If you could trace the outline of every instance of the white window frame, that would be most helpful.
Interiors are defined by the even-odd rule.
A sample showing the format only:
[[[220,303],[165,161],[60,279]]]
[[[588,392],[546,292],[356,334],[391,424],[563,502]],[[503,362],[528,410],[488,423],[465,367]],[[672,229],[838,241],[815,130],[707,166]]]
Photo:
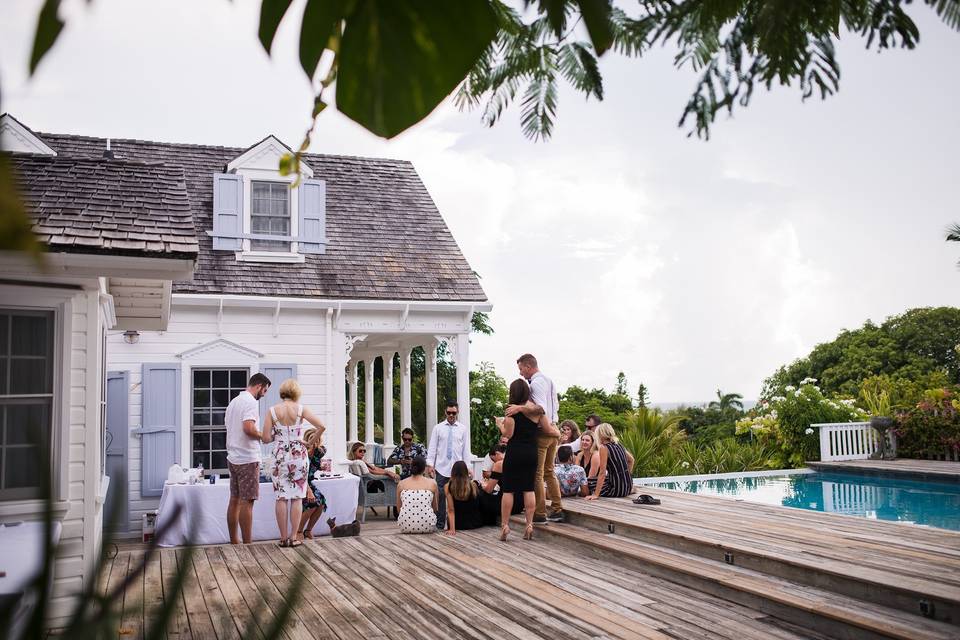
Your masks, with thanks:
[[[193,467],[193,456],[194,452],[193,441],[193,437],[195,426],[193,422],[194,414],[193,394],[195,390],[193,380],[194,371],[201,370],[212,372],[217,370],[224,371],[231,371],[243,370],[245,377],[240,391],[246,390],[249,379],[251,375],[251,366],[232,365],[226,366],[207,365],[195,363],[191,363],[189,370],[189,397],[190,405],[188,430],[189,448],[189,456],[187,460],[187,466]],[[227,469],[216,468],[212,467],[212,455],[211,458],[211,466],[204,470],[224,474],[230,473]],[[212,430],[208,428],[206,431],[212,434]]]
[[[0,300],[29,300],[29,303],[4,304],[3,309],[18,309],[36,311],[54,311],[53,380],[53,400],[51,404],[51,431],[50,435],[51,455],[51,488],[55,517],[62,517],[69,506],[69,457],[70,433],[73,312],[73,300],[78,295],[84,295],[82,290],[12,285],[0,285]],[[0,501],[0,517],[28,515],[40,513],[44,508],[44,500],[35,498]]]
[[[235,174],[242,178],[243,198],[243,233],[252,233],[252,181],[260,181],[282,183],[288,185],[290,199],[290,236],[297,237],[299,233],[299,186],[293,186],[297,176],[281,176],[277,170],[238,167]],[[271,251],[255,251],[251,249],[251,241],[247,239],[242,239],[242,250],[235,254],[237,260],[255,262],[296,263],[301,263],[305,262],[305,256],[299,252],[299,243],[291,240],[289,252]]]

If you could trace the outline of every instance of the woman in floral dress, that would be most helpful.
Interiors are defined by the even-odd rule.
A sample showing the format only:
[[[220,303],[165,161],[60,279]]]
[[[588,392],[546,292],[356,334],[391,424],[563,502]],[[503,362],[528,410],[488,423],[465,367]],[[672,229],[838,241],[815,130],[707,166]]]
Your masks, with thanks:
[[[312,412],[298,403],[302,390],[295,380],[289,379],[281,383],[279,390],[281,402],[270,408],[265,424],[263,443],[274,442],[272,479],[276,500],[275,510],[280,536],[280,547],[299,546],[303,543],[294,537],[300,525],[302,512],[302,500],[306,497],[309,466],[308,450],[304,438],[304,420],[321,431],[325,427]]]

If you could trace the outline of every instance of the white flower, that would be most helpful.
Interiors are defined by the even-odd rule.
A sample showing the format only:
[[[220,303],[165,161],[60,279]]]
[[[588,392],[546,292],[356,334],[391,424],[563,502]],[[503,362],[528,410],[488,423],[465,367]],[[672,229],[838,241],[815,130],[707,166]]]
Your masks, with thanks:
[[[777,402],[782,402],[786,400],[787,399],[783,396],[774,396],[772,399],[772,401]]]
[[[479,398],[474,397],[476,398],[472,398],[471,402],[476,405],[478,405],[482,403],[482,400]]]
[[[817,379],[812,377],[807,377],[800,382],[801,385],[811,384],[815,384],[817,381]]]
[[[772,409],[769,415],[771,418],[776,419],[778,416],[778,412],[774,409],[773,411]]]
[[[685,461],[684,460],[681,464],[682,467],[685,468],[690,467],[689,462]]]
[[[788,385],[783,389],[787,392],[792,392],[797,388],[792,385]]]
[[[483,418],[483,422],[485,426],[489,426],[489,418]]]
[[[496,401],[495,404],[495,406],[499,408],[503,407],[503,403],[500,401]]]
[[[810,435],[814,433],[814,432],[813,428],[808,427],[804,432],[806,435]]]

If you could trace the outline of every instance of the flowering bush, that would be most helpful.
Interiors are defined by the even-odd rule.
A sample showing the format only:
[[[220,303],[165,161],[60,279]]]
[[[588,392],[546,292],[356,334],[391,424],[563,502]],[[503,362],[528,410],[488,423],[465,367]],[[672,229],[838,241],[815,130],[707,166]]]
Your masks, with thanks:
[[[784,395],[775,396],[761,403],[753,414],[737,422],[737,434],[751,433],[753,438],[764,444],[776,445],[777,453],[774,461],[781,467],[801,467],[806,460],[819,460],[819,433],[809,425],[819,423],[858,421],[865,418],[863,412],[855,407],[854,399],[830,399],[823,394],[812,377],[801,381],[799,388],[789,385],[784,388]]]
[[[950,450],[960,451],[960,400],[955,392],[948,389],[935,389],[925,392],[924,397],[913,409],[898,416],[898,424],[894,431],[897,436],[897,450],[900,457],[925,458],[942,455]]]

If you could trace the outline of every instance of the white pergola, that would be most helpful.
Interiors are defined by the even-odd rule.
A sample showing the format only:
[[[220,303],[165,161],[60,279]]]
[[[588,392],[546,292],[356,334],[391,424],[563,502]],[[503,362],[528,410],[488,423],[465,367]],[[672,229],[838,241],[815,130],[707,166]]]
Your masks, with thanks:
[[[403,305],[399,313],[383,311],[381,305],[371,305],[369,311],[354,310],[348,313],[345,309],[335,320],[334,337],[342,335],[344,372],[348,391],[334,398],[332,428],[328,444],[332,451],[343,451],[345,456],[350,444],[359,440],[358,392],[359,363],[363,361],[365,418],[364,435],[368,445],[382,445],[385,458],[396,444],[394,437],[394,376],[400,375],[400,429],[412,427],[411,378],[410,360],[413,349],[423,347],[426,356],[425,387],[426,408],[425,422],[428,442],[433,428],[440,420],[437,396],[437,350],[440,344],[445,344],[456,368],[456,397],[460,411],[459,420],[469,431],[471,410],[469,376],[469,334],[473,311],[490,311],[490,304],[448,303],[417,303]],[[381,403],[387,409],[384,413],[382,442],[375,442],[374,406]],[[374,383],[375,363],[378,358],[382,360],[383,398],[374,398]],[[399,353],[399,372],[395,371],[394,358]],[[334,453],[334,461],[341,461],[345,459]]]

